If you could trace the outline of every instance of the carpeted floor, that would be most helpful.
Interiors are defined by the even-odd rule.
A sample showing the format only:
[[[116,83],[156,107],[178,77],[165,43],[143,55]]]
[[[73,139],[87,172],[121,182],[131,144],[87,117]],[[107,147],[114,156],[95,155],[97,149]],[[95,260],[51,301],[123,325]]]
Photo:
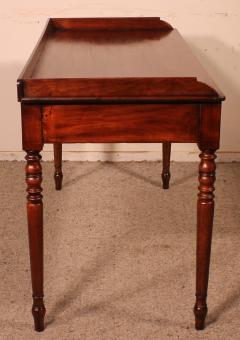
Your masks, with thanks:
[[[45,302],[47,310],[45,331],[39,334],[34,332],[31,314],[31,294],[25,204],[24,162],[0,162],[0,187],[1,207],[0,230],[0,339],[35,339],[128,340],[189,339],[240,339],[240,163],[218,164],[216,188],[216,208],[209,289],[207,328],[203,331],[195,331],[192,308],[194,303],[195,285],[195,256],[197,163],[172,163],[171,189],[167,191],[161,190],[161,163],[149,162],[134,163],[64,162],[64,186],[61,192],[54,191],[52,163],[43,163],[44,182],[45,254]]]

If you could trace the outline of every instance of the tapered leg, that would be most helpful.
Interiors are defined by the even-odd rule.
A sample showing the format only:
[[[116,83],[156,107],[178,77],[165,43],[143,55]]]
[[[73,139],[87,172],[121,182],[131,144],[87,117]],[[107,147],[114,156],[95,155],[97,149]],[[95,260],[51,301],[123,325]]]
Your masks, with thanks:
[[[62,168],[62,144],[60,143],[54,143],[54,158],[55,174],[54,172],[55,186],[56,190],[61,190],[62,188],[62,181],[63,177]]]
[[[167,189],[169,188],[170,174],[170,165],[171,147],[171,143],[169,142],[163,142],[162,147],[162,154],[163,164],[162,177],[163,189]]]
[[[216,170],[215,160],[216,156],[214,151],[207,151],[203,151],[200,155],[201,160],[199,168],[199,190],[197,208],[197,261],[196,276],[196,302],[194,307],[195,321],[195,327],[198,331],[204,329],[205,320],[207,313],[207,295],[210,259],[212,233],[214,210],[214,196],[215,168]]]
[[[44,317],[46,312],[43,300],[43,217],[42,190],[41,186],[42,178],[42,170],[40,162],[41,157],[38,151],[28,151],[26,157],[27,162],[26,169],[27,197],[27,209],[28,223],[29,245],[30,255],[31,275],[32,281],[33,301],[32,312],[36,331],[44,331]]]

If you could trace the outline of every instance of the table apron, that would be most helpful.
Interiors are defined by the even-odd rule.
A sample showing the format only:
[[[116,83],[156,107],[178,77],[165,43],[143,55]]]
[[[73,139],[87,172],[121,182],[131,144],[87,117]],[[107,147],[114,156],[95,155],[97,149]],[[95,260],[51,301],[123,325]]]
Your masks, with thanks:
[[[149,104],[143,105],[139,104],[119,105],[91,105],[47,105],[42,107],[43,133],[43,143],[52,143],[56,142],[69,143],[87,142],[91,143],[132,142],[160,142],[164,141],[179,142],[197,142],[198,138],[199,105],[195,104]]]

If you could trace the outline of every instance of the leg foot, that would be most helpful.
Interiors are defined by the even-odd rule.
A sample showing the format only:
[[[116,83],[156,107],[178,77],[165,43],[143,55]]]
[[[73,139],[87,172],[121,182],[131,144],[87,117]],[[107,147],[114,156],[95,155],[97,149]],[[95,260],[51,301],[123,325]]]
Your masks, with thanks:
[[[32,316],[33,314],[35,329],[36,331],[40,332],[44,330],[44,319],[46,311],[43,301],[43,297],[33,297]]]
[[[202,152],[200,155],[201,160],[199,168],[199,190],[197,208],[197,248],[196,293],[196,302],[194,307],[195,321],[195,327],[198,331],[204,329],[205,320],[207,313],[207,295],[209,272],[211,245],[214,210],[214,193],[215,171],[216,167],[215,162],[216,155],[214,150],[208,150]]]
[[[56,190],[61,190],[62,188],[63,173],[62,172],[62,144],[60,143],[54,143],[54,159],[55,173],[54,171],[55,186]]]
[[[167,189],[169,188],[170,174],[170,163],[171,147],[171,143],[169,142],[163,142],[162,147],[162,160],[163,164],[162,177],[162,181],[163,189]]]
[[[55,189],[59,191],[60,190],[62,189],[62,185],[63,175],[62,173],[56,173],[54,174],[55,184]]]
[[[205,326],[205,320],[207,313],[207,308],[206,301],[202,301],[202,299],[200,298],[196,298],[196,303],[194,307],[195,321],[195,329],[198,330],[203,330]]]

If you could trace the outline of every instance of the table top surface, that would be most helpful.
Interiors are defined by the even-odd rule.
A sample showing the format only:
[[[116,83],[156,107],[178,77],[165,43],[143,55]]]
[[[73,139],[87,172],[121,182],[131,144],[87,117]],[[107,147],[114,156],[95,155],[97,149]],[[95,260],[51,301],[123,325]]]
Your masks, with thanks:
[[[126,97],[130,98],[141,97],[152,99],[178,98],[222,101],[224,97],[207,73],[192,53],[190,49],[176,29],[172,28],[169,24],[157,18],[101,18],[96,19],[50,19],[42,36],[19,79],[21,93],[20,97],[37,98],[83,98]],[[68,91],[60,88],[67,85]]]

